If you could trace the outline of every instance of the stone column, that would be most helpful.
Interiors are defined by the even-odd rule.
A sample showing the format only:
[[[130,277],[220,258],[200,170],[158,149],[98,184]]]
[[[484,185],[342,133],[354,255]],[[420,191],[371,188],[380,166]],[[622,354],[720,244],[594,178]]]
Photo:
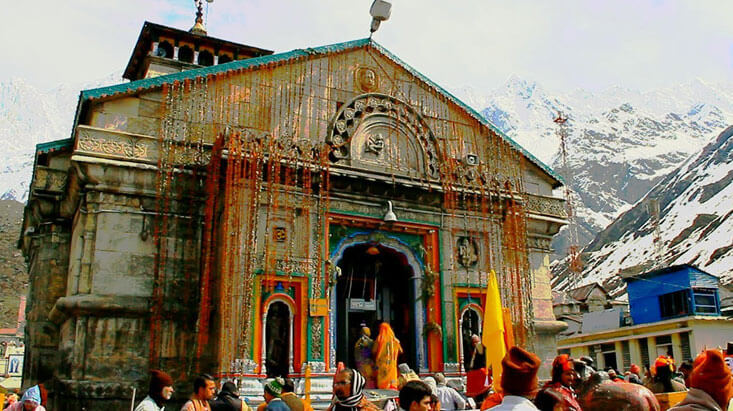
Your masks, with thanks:
[[[615,344],[616,358],[616,368],[618,372],[623,373],[624,369],[628,368],[629,364],[625,364],[624,362],[623,347],[621,341],[617,341],[613,344]]]
[[[671,336],[673,355],[675,362],[678,366],[683,360],[683,356],[682,351],[680,333],[673,333]]]
[[[642,361],[640,343],[640,339],[631,339],[629,341],[630,359],[631,363],[636,364],[640,366],[642,365]]]
[[[536,339],[530,347],[543,361],[543,365],[540,369],[540,378],[550,378],[551,363],[557,355],[557,347],[556,338],[557,334],[566,329],[568,324],[556,320],[552,308],[552,301],[550,279],[551,274],[549,269],[550,259],[550,237],[540,236],[529,237],[529,245],[528,254],[530,273],[532,277],[532,300]]]

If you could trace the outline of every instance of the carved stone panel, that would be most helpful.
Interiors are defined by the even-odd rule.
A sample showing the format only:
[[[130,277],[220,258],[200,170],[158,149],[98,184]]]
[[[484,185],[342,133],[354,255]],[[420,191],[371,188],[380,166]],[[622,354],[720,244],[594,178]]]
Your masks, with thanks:
[[[419,179],[436,180],[439,174],[439,153],[435,138],[431,130],[420,114],[408,104],[391,96],[373,93],[358,96],[348,103],[342,106],[336,116],[326,141],[331,148],[330,157],[333,162],[367,170]]]
[[[526,197],[526,207],[528,211],[544,215],[548,215],[561,218],[567,218],[567,211],[565,207],[564,200],[559,198],[550,197],[527,194]]]
[[[37,166],[35,172],[34,178],[32,182],[32,189],[34,190],[56,192],[63,192],[67,183],[68,173],[65,171],[53,169],[41,166]]]
[[[470,237],[459,237],[456,246],[456,257],[459,264],[466,268],[472,268],[477,265],[479,254],[478,247],[476,241]]]
[[[140,135],[80,125],[77,129],[77,139],[74,153],[90,156],[153,164],[157,164],[160,156],[161,140],[154,137]],[[211,154],[209,145],[191,145],[168,142],[164,147],[164,155],[173,163],[177,165],[201,165],[209,163]]]
[[[379,80],[375,70],[369,67],[358,67],[354,73],[354,79],[357,90],[368,93],[373,92],[377,90],[379,85]]]

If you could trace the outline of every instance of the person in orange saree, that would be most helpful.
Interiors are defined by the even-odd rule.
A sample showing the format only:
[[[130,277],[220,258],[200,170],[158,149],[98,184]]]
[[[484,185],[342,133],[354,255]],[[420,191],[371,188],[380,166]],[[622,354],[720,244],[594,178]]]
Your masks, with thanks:
[[[377,370],[377,388],[382,389],[398,389],[397,357],[402,352],[402,348],[392,329],[387,322],[381,324],[378,336],[374,344],[375,363]]]

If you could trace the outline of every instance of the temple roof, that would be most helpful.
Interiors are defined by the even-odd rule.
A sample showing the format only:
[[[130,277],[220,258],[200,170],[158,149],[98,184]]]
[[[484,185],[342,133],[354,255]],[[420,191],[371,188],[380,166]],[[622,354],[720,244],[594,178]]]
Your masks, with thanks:
[[[346,42],[306,49],[296,49],[291,51],[229,62],[217,65],[205,67],[133,81],[116,85],[81,91],[77,114],[77,119],[83,103],[87,101],[133,94],[190,79],[248,69],[255,69],[273,64],[280,64],[316,56],[322,56],[341,53],[360,48],[372,48],[410,73],[434,90],[458,106],[517,150],[554,180],[553,188],[561,186],[564,182],[561,176],[508,136],[497,127],[468,105],[418,71],[403,61],[372,39],[366,38]]]

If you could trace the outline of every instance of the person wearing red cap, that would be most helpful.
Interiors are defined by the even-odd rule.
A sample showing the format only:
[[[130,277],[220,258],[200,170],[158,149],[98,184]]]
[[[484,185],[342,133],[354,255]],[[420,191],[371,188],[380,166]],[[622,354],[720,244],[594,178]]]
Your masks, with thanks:
[[[689,377],[691,387],[683,401],[668,411],[694,411],[698,410],[727,411],[733,397],[733,378],[730,370],[725,363],[722,353],[716,350],[706,350],[695,361],[695,366]]]
[[[163,411],[166,402],[171,398],[174,391],[173,386],[173,379],[165,372],[158,370],[151,370],[151,376],[148,394],[138,405],[134,411]]]
[[[658,393],[679,392],[686,391],[686,388],[684,384],[672,378],[675,370],[674,367],[674,360],[667,356],[663,355],[658,357],[654,364],[655,372],[654,378],[646,384],[647,388],[656,394]]]
[[[538,410],[532,401],[536,394],[538,386],[538,380],[537,375],[541,362],[539,358],[534,354],[514,345],[509,350],[502,361],[502,366],[503,370],[500,384],[504,394],[501,404],[489,409],[495,411],[527,411]]]
[[[573,387],[576,385],[578,377],[574,367],[574,361],[567,354],[563,354],[556,357],[552,364],[552,380],[546,384],[538,394],[535,400],[535,405],[541,410],[545,410],[552,411],[556,410],[571,411],[580,411],[581,408],[577,401],[577,396]]]

